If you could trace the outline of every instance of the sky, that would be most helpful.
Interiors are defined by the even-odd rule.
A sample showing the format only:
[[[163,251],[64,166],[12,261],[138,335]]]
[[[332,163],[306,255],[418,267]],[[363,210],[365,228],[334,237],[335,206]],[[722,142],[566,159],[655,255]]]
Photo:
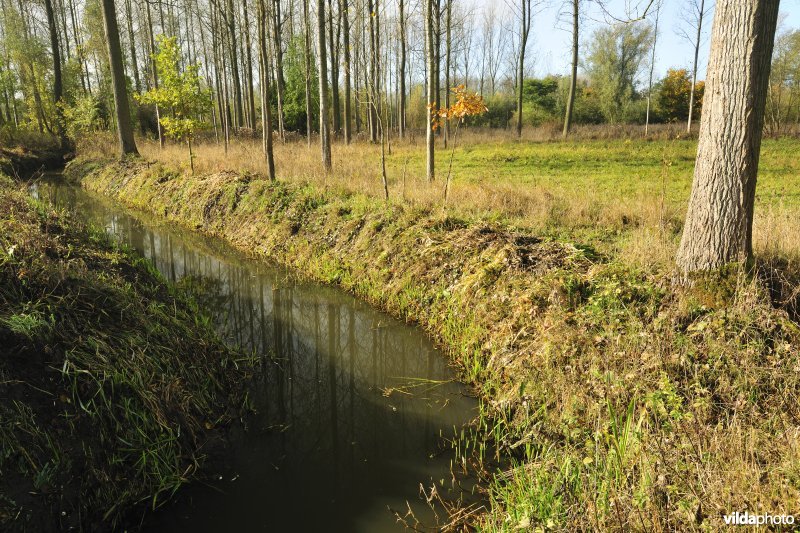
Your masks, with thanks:
[[[557,21],[562,0],[549,0],[549,5],[535,18],[532,31],[535,40],[530,49],[536,58],[533,68],[536,76],[547,74],[568,74],[571,57],[571,40],[570,13],[565,12],[561,22]],[[680,12],[689,0],[663,0],[663,6],[661,10],[655,72],[656,78],[662,77],[672,67],[687,68],[691,67],[693,52],[692,44],[680,35],[678,28],[681,23]],[[783,29],[800,29],[800,0],[781,0],[781,23]],[[605,23],[603,11],[592,1],[583,17],[582,45],[595,27]],[[643,7],[648,0],[607,0],[607,10],[617,17],[624,18],[627,6],[635,7],[639,2]],[[699,77],[704,79],[710,41],[711,25],[714,11],[704,24],[707,29],[700,54]],[[478,3],[501,2],[505,0],[478,0]],[[714,4],[714,0],[706,0],[706,4]]]

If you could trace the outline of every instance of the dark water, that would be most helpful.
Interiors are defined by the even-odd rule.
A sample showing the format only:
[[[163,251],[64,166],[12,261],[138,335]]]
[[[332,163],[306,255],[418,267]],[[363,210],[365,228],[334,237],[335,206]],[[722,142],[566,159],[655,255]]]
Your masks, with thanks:
[[[296,281],[286,270],[253,261],[220,242],[176,229],[138,213],[131,213],[81,189],[50,179],[31,186],[31,193],[58,206],[74,208],[78,215],[105,229],[152,261],[167,279],[193,283],[223,337],[265,359],[249,390],[250,402],[255,412],[233,431],[233,446],[212,483],[195,483],[179,491],[177,499],[152,514],[143,525],[146,531],[401,531],[389,509],[405,512],[408,504],[431,526],[433,517],[419,496],[419,485],[444,482],[450,488],[450,453],[442,440],[471,417],[475,404],[456,381],[444,358],[418,330],[373,309],[341,291],[321,285]]]

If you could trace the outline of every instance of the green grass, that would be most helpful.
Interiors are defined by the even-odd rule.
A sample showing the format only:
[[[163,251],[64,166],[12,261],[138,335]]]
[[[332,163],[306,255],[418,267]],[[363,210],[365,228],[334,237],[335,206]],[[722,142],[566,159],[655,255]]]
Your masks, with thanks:
[[[238,382],[244,377],[233,359],[238,356],[222,344],[195,303],[186,294],[166,284],[150,263],[111,242],[104,232],[81,225],[65,213],[60,213],[30,199],[21,188],[0,174],[0,344],[3,353],[0,368],[0,530],[36,530],[123,527],[130,511],[138,506],[157,506],[197,473],[210,443],[219,438],[216,428],[224,425],[237,400]]]
[[[456,465],[481,476],[492,507],[470,525],[489,531],[539,527],[558,530],[711,530],[721,527],[721,515],[734,509],[791,514],[800,495],[800,449],[796,437],[800,411],[793,392],[799,387],[800,343],[797,248],[762,248],[752,271],[737,265],[698,279],[691,287],[674,286],[670,255],[681,228],[674,213],[666,225],[620,224],[616,217],[585,218],[577,232],[569,216],[546,214],[545,224],[526,223],[503,213],[383,202],[370,196],[227,173],[188,176],[161,165],[131,162],[98,165],[83,178],[83,185],[137,208],[147,209],[183,225],[220,237],[252,255],[278,260],[310,277],[340,286],[398,316],[419,323],[448,353],[483,398],[478,419],[455,440]],[[569,145],[492,143],[473,148],[464,164],[476,163],[490,179],[523,180],[539,179],[530,159],[549,152],[554,159],[548,191],[579,190],[587,184],[570,178]],[[662,175],[656,148],[634,143],[647,178],[629,172],[633,158],[622,140],[585,146],[595,159],[617,149],[607,168],[583,176],[592,185],[606,181],[609,190],[640,191]],[[790,164],[794,141],[774,141],[776,168]],[[489,175],[494,151],[521,157]],[[764,188],[797,187],[791,176],[779,178],[777,169]],[[600,199],[608,204],[619,203],[610,192]],[[652,255],[667,260],[647,262]]]

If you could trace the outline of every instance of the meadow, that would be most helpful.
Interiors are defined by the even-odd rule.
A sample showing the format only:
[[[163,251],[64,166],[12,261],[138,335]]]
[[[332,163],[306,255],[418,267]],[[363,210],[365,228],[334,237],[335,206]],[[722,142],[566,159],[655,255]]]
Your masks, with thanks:
[[[318,146],[301,141],[276,144],[277,184],[265,181],[259,140],[236,140],[228,149],[207,141],[198,148],[194,174],[190,174],[185,148],[139,141],[144,160],[114,161],[113,144],[93,143],[67,171],[89,189],[222,239],[253,255],[285,264],[304,276],[342,287],[387,312],[418,324],[442,347],[482,400],[478,418],[455,439],[455,466],[479,473],[489,504],[483,513],[470,508],[453,513],[450,530],[469,524],[491,532],[542,526],[553,530],[707,530],[722,526],[722,516],[735,510],[791,513],[800,491],[797,446],[800,283],[800,216],[797,139],[768,139],[764,143],[755,222],[756,268],[738,264],[676,284],[674,259],[691,184],[696,142],[662,131],[652,140],[585,135],[567,143],[531,135],[521,141],[505,136],[466,132],[454,153],[452,191],[445,205],[443,191],[450,151],[439,148],[437,181],[426,182],[420,142],[395,142],[387,159],[390,201],[382,200],[379,147],[362,142],[334,146],[332,175],[322,174]]]
[[[452,156],[452,178],[446,205],[448,212],[493,219],[555,237],[590,244],[602,251],[645,264],[669,265],[677,246],[690,193],[697,143],[678,128],[660,125],[647,140],[640,128],[633,126],[617,129],[585,126],[578,129],[574,140],[563,142],[550,130],[528,129],[519,140],[509,132],[463,131],[456,140],[456,149],[437,144],[437,179],[431,184],[425,179],[424,139],[418,135],[402,140],[391,139],[386,161],[390,202],[430,207],[445,207],[444,186]],[[800,138],[782,138],[763,141],[755,211],[754,234],[756,253],[800,257],[800,189]],[[305,140],[275,141],[276,177],[287,182],[318,185],[326,189],[382,199],[380,146],[359,140],[348,146],[339,141],[333,144],[334,169],[330,176],[323,173],[316,138],[309,147]],[[265,169],[260,139],[234,138],[227,150],[211,137],[198,144],[194,166],[197,175],[228,171],[264,175]],[[162,149],[154,140],[138,140],[143,157],[188,170],[188,155],[184,145],[168,144]],[[116,153],[112,137],[106,137],[78,149],[84,157],[106,157]]]

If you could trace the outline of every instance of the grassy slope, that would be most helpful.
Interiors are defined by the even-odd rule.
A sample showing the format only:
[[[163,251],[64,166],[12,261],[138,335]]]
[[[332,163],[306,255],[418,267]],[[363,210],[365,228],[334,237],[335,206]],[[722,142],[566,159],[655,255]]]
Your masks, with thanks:
[[[471,458],[479,463],[493,446],[512,465],[491,484],[493,508],[480,522],[488,530],[538,524],[564,529],[658,529],[720,526],[720,514],[736,510],[791,512],[800,495],[800,407],[794,396],[800,381],[800,329],[785,310],[775,308],[776,300],[797,311],[796,277],[782,284],[774,276],[766,283],[733,269],[687,289],[673,288],[668,269],[644,270],[624,257],[596,253],[591,246],[544,238],[510,226],[495,215],[485,217],[383,203],[359,195],[325,192],[311,186],[268,182],[228,171],[191,177],[160,164],[87,162],[73,166],[74,175],[85,175],[83,185],[138,208],[150,210],[187,226],[220,236],[243,250],[279,260],[314,278],[338,284],[399,316],[419,322],[463,368],[465,378],[478,384],[486,400],[475,428],[460,445],[476,452]]]
[[[160,502],[194,473],[202,460],[203,448],[216,433],[208,430],[225,419],[229,389],[238,372],[229,368],[231,353],[219,342],[194,305],[168,287],[148,263],[108,242],[103,232],[87,229],[68,217],[33,201],[11,180],[0,174],[0,447],[0,528],[48,531],[80,526],[93,530],[115,523],[138,501]]]

